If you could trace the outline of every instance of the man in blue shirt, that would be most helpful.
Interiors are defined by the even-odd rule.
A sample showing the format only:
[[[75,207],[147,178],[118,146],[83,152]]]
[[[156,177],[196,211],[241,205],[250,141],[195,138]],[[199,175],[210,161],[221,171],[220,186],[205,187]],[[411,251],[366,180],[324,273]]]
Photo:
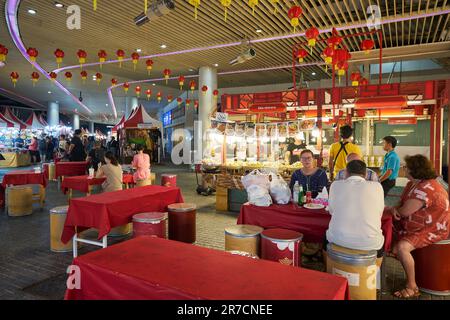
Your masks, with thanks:
[[[380,179],[380,184],[381,182],[384,192],[384,197],[386,197],[388,193],[395,185],[398,175],[400,167],[400,159],[394,149],[397,145],[397,141],[395,137],[391,136],[387,136],[383,138],[384,144],[383,148],[387,153],[384,158],[384,164]]]

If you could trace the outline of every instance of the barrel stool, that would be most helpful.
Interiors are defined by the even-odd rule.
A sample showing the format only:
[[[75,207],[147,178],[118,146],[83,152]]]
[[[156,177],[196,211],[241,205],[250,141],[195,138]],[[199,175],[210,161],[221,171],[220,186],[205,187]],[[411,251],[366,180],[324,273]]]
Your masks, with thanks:
[[[283,229],[266,229],[261,234],[261,255],[262,259],[275,261],[285,265],[290,265],[300,267],[301,265],[301,243],[304,236],[300,233],[295,231]]]
[[[337,246],[337,245],[329,243],[327,246],[326,259],[327,273],[342,276],[348,279],[350,298],[352,300],[376,300],[377,294],[377,278],[378,274],[377,259],[377,251],[370,251],[354,250]]]
[[[137,214],[133,216],[133,238],[144,235],[153,236],[166,239],[166,231],[167,213],[155,212],[149,213],[143,213]]]
[[[176,203],[168,206],[169,228],[169,239],[183,242],[188,243],[194,243],[196,240],[196,205],[188,203]]]
[[[412,253],[415,263],[415,272],[417,284],[421,291],[435,295],[446,296],[450,295],[450,237],[449,239],[441,241],[419,249],[412,251]]]
[[[14,217],[25,216],[33,214],[33,206],[32,208],[33,200],[33,191],[31,186],[14,186],[6,188],[6,197],[7,203],[6,208],[9,216]]]
[[[133,230],[133,224],[131,223],[129,223],[124,225],[112,228],[109,233],[108,236],[115,237],[123,237],[129,235]]]
[[[156,181],[156,174],[155,173],[151,173],[151,184],[154,185],[155,185]]]
[[[260,256],[260,233],[265,230],[262,227],[250,225],[238,225],[234,226],[225,228],[225,251],[237,251],[246,252],[253,255]]]
[[[63,231],[66,218],[69,206],[59,206],[61,207],[56,207],[50,210],[50,250],[53,252],[69,252],[73,250],[72,239],[66,244],[61,243],[61,236]]]
[[[32,203],[38,203],[41,209],[45,206],[44,205],[46,194],[46,190],[43,185],[37,184],[35,184],[31,185],[24,185],[32,188]]]
[[[175,187],[177,184],[177,176],[175,175],[167,174],[163,174],[161,177],[161,184],[162,186],[171,187]]]
[[[255,259],[259,259],[259,257],[257,255],[242,251],[236,251],[232,250],[234,251],[226,251],[229,253],[233,255],[236,255],[245,257]]]
[[[149,178],[145,180],[139,180],[137,181],[135,186],[138,187],[148,186],[151,185],[151,179]]]

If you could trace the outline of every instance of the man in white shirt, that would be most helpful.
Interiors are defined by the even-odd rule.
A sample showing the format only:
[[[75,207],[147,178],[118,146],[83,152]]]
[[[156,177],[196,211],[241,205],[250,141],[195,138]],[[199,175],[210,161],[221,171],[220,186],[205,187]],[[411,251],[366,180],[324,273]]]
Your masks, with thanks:
[[[347,167],[348,179],[333,182],[330,189],[329,202],[329,211],[332,216],[326,235],[327,241],[334,244],[351,249],[369,251],[374,250],[378,250],[378,257],[382,256],[384,240],[381,228],[381,220],[384,209],[384,196],[383,189],[380,183],[365,180],[367,169],[366,164],[360,160],[355,160],[348,163]]]

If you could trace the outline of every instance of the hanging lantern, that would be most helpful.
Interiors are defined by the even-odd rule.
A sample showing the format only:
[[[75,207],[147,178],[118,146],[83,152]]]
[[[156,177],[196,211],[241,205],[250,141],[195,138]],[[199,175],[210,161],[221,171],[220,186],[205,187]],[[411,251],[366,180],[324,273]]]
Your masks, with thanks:
[[[20,75],[16,72],[12,72],[10,75],[11,80],[15,88],[17,81],[18,83],[19,76]]]
[[[369,83],[367,79],[363,77],[363,78],[360,79],[359,84],[361,86],[367,86]]]
[[[213,98],[214,104],[217,104],[219,92],[217,89],[213,91]]]
[[[173,98],[171,95],[168,95],[167,97],[168,103],[171,103]]]
[[[298,59],[299,63],[303,63],[304,62],[304,58],[308,56],[308,52],[304,49],[299,49],[296,54],[296,58]]]
[[[334,27],[332,30],[332,37],[330,37],[327,41],[328,46],[332,47],[333,49],[337,49],[337,48],[340,44],[342,41],[342,39],[338,34],[337,30]]]
[[[98,54],[100,65],[101,70],[102,68],[102,64],[106,61],[107,55],[106,51],[102,49],[102,50],[99,51]]]
[[[35,85],[39,80],[40,76],[38,72],[33,72],[31,75],[31,79],[33,83],[33,88]]]
[[[103,77],[101,73],[96,73],[96,80],[98,84],[99,85],[100,85],[100,81],[101,83]]]
[[[140,57],[140,55],[136,52],[135,52],[131,55],[132,59],[134,68],[134,72],[136,69],[136,67],[139,61]]]
[[[313,27],[309,29],[308,29],[305,34],[307,39],[308,39],[308,45],[310,48],[311,53],[314,46],[316,45],[317,39],[319,35],[319,31],[317,28]]]
[[[135,88],[135,92],[138,98],[140,97],[141,92],[141,88],[142,87],[138,86]]]
[[[177,98],[177,105],[180,106],[181,105],[183,101],[182,98],[178,97],[180,98]]]
[[[351,58],[351,54],[349,53],[347,49],[336,49],[335,51],[334,49],[333,64],[335,66],[335,70],[339,70],[338,64],[341,63],[346,62]]]
[[[27,51],[27,53],[29,57],[31,62],[34,63],[35,63],[38,56],[38,50],[34,48],[29,48]]]
[[[374,48],[375,44],[373,40],[369,39],[364,39],[361,44],[361,49],[366,53],[364,54],[369,54],[372,49]]]
[[[83,82],[84,85],[86,80],[88,76],[88,75],[87,71],[81,71],[80,74],[82,78]]]
[[[205,85],[204,85],[201,90],[202,90],[202,94],[205,96],[208,90],[208,87]]]
[[[270,0],[270,2],[274,5],[274,9],[273,13],[276,14],[278,9],[278,5],[280,1],[281,0]]]
[[[70,84],[73,76],[72,73],[68,71],[68,72],[65,73],[66,80],[67,80]]]
[[[9,51],[8,50],[6,47],[0,44],[0,62],[5,62]]]
[[[126,81],[123,85],[123,88],[126,94],[128,93],[130,86],[131,85],[127,82]]]
[[[56,49],[56,51],[54,53],[58,67],[59,69],[60,67],[60,66],[62,62],[65,55],[64,51],[63,51],[60,49]]]
[[[224,8],[224,20],[226,23],[227,19],[227,11],[230,6],[232,2],[232,0],[220,0],[221,4]]]
[[[122,61],[124,60],[125,54],[124,50],[120,49],[118,50],[117,50],[116,54],[118,58],[119,62],[119,66],[121,69],[122,65]]]
[[[146,61],[146,66],[148,73],[149,76],[151,72],[151,71],[153,68],[153,62],[154,64],[153,60],[149,59],[147,60]]]
[[[190,99],[186,99],[185,103],[187,107],[190,106],[191,100]]]
[[[339,84],[343,75],[344,77],[349,67],[348,62],[346,61],[341,61],[337,63],[336,68],[337,66],[337,71],[339,79]]]
[[[164,77],[166,81],[166,86],[168,83],[168,81],[170,77],[171,72],[170,69],[164,69],[163,73],[164,75]]]
[[[83,50],[79,49],[81,50],[78,50],[77,54],[80,65],[81,69],[82,68],[84,63],[86,63],[87,53]]]
[[[51,72],[50,71],[49,76],[52,82],[55,82],[57,78],[57,74],[55,72]]]
[[[255,9],[255,8],[258,4],[259,0],[249,0],[249,2],[248,2],[250,7],[252,8],[252,14],[254,17]]]
[[[199,101],[197,100],[194,101],[194,106],[196,110],[198,109],[199,105]]]
[[[116,86],[118,84],[118,80],[114,78],[112,78],[111,81],[112,86]]]
[[[194,16],[195,20],[197,20],[198,10],[198,8],[200,4],[200,0],[189,0],[189,4],[193,6],[194,6]]]
[[[184,83],[185,81],[185,77],[183,76],[179,76],[178,81],[179,81],[180,89],[181,90],[183,90]]]
[[[162,94],[163,93],[159,92],[157,94],[157,99],[158,103],[160,103],[162,99]]]
[[[350,78],[352,82],[352,86],[358,86],[359,84],[360,78],[361,80],[361,76],[360,72],[357,71],[352,73]]]
[[[326,66],[326,71],[328,70],[328,66],[333,64],[333,58],[335,50],[331,47],[326,47],[323,51],[323,55]]]
[[[150,99],[152,94],[152,90],[148,89],[147,91],[146,89],[146,94],[148,102]]]
[[[191,80],[189,86],[192,93],[193,93],[196,87],[196,83],[195,80]]]
[[[293,6],[289,9],[288,14],[288,16],[290,20],[290,22],[294,32],[296,31],[296,28],[299,24],[299,17],[300,17],[302,13],[302,9],[298,6]]]

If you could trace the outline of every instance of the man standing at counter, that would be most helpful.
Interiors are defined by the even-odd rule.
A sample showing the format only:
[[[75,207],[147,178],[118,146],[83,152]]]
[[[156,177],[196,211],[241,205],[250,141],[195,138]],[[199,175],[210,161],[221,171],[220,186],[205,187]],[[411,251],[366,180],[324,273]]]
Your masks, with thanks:
[[[388,193],[395,185],[398,175],[400,167],[400,159],[394,149],[397,145],[397,141],[395,137],[391,136],[387,136],[382,139],[384,143],[383,148],[387,153],[384,158],[384,163],[383,168],[380,179],[380,183],[382,184],[384,192],[384,197],[386,197]]]

